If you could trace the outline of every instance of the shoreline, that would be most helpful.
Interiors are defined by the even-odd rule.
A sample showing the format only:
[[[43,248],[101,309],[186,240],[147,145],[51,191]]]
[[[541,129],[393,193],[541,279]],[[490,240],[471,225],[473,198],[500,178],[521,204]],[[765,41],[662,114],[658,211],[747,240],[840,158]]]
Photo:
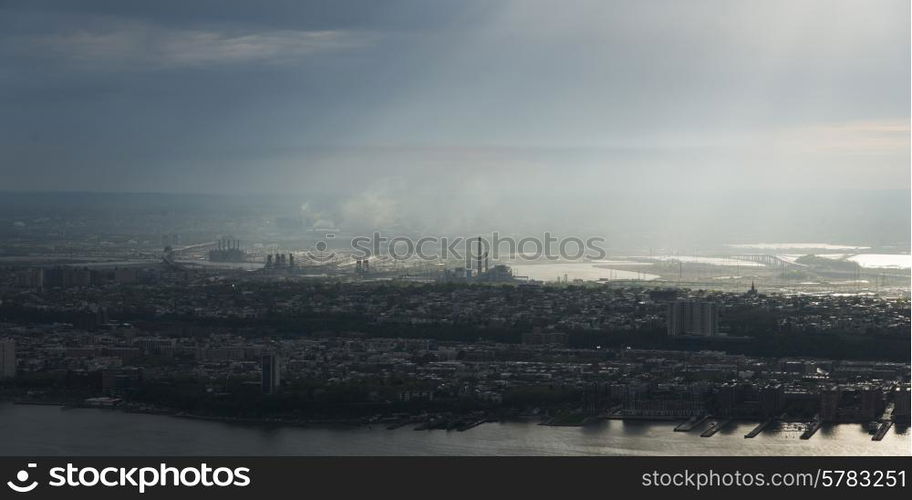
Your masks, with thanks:
[[[55,401],[25,401],[7,400],[9,404],[27,406],[59,406],[61,410],[84,409],[115,411],[123,413],[165,416],[183,419],[216,422],[247,426],[324,427],[346,427],[350,428],[382,426],[388,430],[394,430],[402,427],[415,426],[413,430],[451,430],[464,431],[485,423],[523,423],[537,421],[538,425],[548,427],[584,427],[606,421],[618,421],[636,423],[659,423],[666,424],[687,422],[690,417],[665,416],[609,415],[578,415],[570,419],[537,415],[519,415],[496,418],[488,414],[481,413],[461,415],[441,413],[404,416],[397,418],[387,417],[375,418],[319,418],[243,417],[206,415],[144,405],[140,408],[125,406],[101,406]],[[761,423],[764,419],[756,417],[717,417],[706,415],[706,419],[728,420],[732,423]],[[864,425],[870,423],[859,421],[827,422],[823,425]],[[796,419],[781,420],[785,423],[811,423],[812,419]],[[898,427],[909,426],[908,423],[894,422]]]

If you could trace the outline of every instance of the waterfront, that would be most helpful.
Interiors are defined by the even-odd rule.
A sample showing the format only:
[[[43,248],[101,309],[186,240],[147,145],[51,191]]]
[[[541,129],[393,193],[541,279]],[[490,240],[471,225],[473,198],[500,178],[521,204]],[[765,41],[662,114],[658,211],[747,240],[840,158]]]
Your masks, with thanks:
[[[909,455],[912,435],[908,428],[892,429],[881,442],[874,442],[863,426],[856,424],[825,426],[809,440],[801,440],[797,429],[771,430],[749,440],[742,438],[757,422],[735,422],[709,438],[701,438],[698,432],[673,432],[676,422],[637,422],[605,421],[582,427],[550,427],[531,422],[487,423],[466,431],[415,431],[409,426],[389,431],[382,426],[364,427],[292,427],[239,425],[155,415],[124,413],[110,410],[78,409],[65,410],[56,406],[37,406],[2,403],[0,407],[0,422],[7,436],[0,450],[1,455],[51,456],[56,455],[217,455],[455,455],[472,456],[497,455]]]
[[[601,281],[627,280],[648,281],[659,279],[659,275],[641,272],[603,267],[597,260],[593,262],[573,262],[545,263],[518,265],[511,265],[514,275],[527,276],[531,279],[542,281],[555,281],[564,277],[568,280]],[[639,265],[649,265],[645,263]]]

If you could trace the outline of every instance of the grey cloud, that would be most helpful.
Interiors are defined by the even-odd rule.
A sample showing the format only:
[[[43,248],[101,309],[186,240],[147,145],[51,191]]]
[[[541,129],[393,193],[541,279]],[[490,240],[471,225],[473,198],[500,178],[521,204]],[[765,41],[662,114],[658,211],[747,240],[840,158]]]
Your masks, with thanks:
[[[34,2],[0,3],[0,184],[7,189],[62,189],[209,192],[330,192],[351,212],[371,211],[449,223],[478,221],[480,214],[423,213],[424,200],[471,198],[472,205],[497,213],[510,203],[531,203],[557,190],[599,197],[602,192],[688,189],[708,193],[747,188],[771,192],[781,185],[804,190],[871,189],[908,185],[909,59],[908,0],[836,1],[665,1],[581,0],[457,1],[395,0],[278,1]],[[421,200],[386,209],[389,186]],[[586,212],[583,208],[561,205],[555,220]]]
[[[21,58],[27,54],[34,57],[57,59],[78,71],[108,71],[194,68],[218,65],[263,64],[294,64],[302,58],[316,53],[362,47],[370,43],[373,37],[369,34],[340,31],[292,31],[230,32],[210,30],[172,29],[141,23],[132,23],[125,26],[115,26],[110,29],[91,31],[82,29],[66,33],[22,36],[9,39],[3,44]]]

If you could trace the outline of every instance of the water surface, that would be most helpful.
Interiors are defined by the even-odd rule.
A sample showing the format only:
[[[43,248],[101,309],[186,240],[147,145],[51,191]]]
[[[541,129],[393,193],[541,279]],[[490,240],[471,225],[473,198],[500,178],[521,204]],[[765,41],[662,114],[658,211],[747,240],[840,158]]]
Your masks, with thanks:
[[[912,442],[908,428],[900,430],[894,427],[881,442],[874,442],[862,425],[826,426],[809,440],[799,440],[800,429],[795,427],[765,432],[753,440],[742,438],[756,423],[744,422],[732,424],[711,438],[700,438],[699,431],[686,433],[674,432],[674,422],[636,422],[606,421],[583,427],[550,427],[531,422],[488,423],[466,431],[416,431],[408,426],[389,431],[382,426],[350,428],[316,428],[251,426],[104,410],[86,409],[64,410],[59,407],[0,404],[0,422],[6,435],[0,450],[1,455],[222,455],[461,455],[470,456],[493,455],[909,455]]]

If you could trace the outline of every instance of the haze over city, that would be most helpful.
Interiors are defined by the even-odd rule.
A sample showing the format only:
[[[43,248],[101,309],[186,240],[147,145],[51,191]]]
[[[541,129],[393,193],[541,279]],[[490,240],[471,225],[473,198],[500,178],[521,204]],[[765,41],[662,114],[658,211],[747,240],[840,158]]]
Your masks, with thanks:
[[[0,419],[7,434],[0,455],[203,456],[214,468],[219,456],[340,455],[909,455],[912,419],[909,356],[912,205],[910,166],[910,4],[908,0],[271,0],[128,1],[0,0]],[[378,484],[365,471],[393,479],[397,493],[425,473],[378,473],[371,463],[331,485]],[[17,492],[37,487],[38,463],[27,462],[6,484]],[[68,487],[91,487],[103,473],[67,464]],[[618,476],[661,483],[661,472],[628,474],[622,466],[653,467],[652,460],[603,466]],[[163,460],[138,473],[154,487],[168,483]],[[451,468],[427,493],[459,476],[485,481]],[[565,489],[559,473],[532,474]],[[798,469],[804,462],[771,462]]]
[[[0,19],[0,107],[0,173],[3,190],[289,195],[289,203],[328,213],[335,224],[365,231],[397,224],[427,232],[478,231],[576,231],[645,239],[652,245],[811,240],[858,244],[895,244],[909,240],[909,34],[907,1],[710,2],[698,11],[680,2],[576,1],[562,7],[545,1],[382,2],[345,0],[337,2],[275,2],[263,7],[246,2],[79,2],[4,2]]]

